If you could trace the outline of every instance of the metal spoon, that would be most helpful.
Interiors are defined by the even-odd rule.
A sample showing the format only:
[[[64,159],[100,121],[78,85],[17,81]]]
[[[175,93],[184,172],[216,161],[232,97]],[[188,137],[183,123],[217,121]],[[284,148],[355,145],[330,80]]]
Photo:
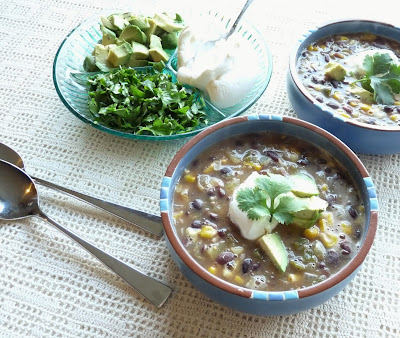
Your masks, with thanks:
[[[159,216],[152,215],[141,211],[118,205],[71,190],[57,185],[36,177],[31,177],[34,181],[43,185],[65,193],[77,198],[127,221],[141,228],[142,229],[158,236],[162,236],[163,229],[161,219]],[[0,144],[0,159],[15,165],[24,171],[24,164],[22,159],[18,153],[11,148],[1,143]]]
[[[7,162],[0,160],[0,219],[5,220],[14,220],[34,216],[41,218],[47,221],[79,244],[100,261],[122,278],[137,291],[152,303],[158,307],[162,306],[169,296],[172,290],[167,286],[151,277],[147,276],[119,260],[109,255],[65,228],[53,220],[40,210],[39,205],[39,200],[34,182],[24,171],[13,165]]]

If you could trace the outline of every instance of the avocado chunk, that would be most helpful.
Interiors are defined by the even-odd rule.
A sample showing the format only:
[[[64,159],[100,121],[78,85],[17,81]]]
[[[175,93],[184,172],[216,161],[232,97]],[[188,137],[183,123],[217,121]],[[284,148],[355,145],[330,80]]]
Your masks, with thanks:
[[[153,19],[157,25],[158,26],[164,30],[168,32],[176,32],[181,30],[185,27],[184,26],[182,22],[177,22],[173,19],[163,13],[159,14],[155,14],[153,18]]]
[[[133,41],[132,43],[132,47],[133,53],[131,57],[132,60],[144,60],[148,58],[149,56],[149,49],[144,45]]]
[[[148,19],[149,28],[143,30],[146,35],[148,39],[149,42],[150,40],[150,38],[152,34],[158,35],[156,34],[159,28],[160,30],[162,29],[158,27],[155,21],[151,18]]]
[[[115,44],[116,42],[116,35],[113,31],[102,25],[101,24],[102,38],[102,44],[104,45]]]
[[[101,24],[105,27],[113,31],[116,31],[118,28],[114,25],[113,25],[109,19],[103,16],[101,16]]]
[[[108,61],[109,52],[110,48],[117,46],[115,45],[109,45],[105,46],[100,44],[96,44],[93,53],[93,55],[95,59],[95,63],[98,68],[102,71],[108,71],[111,66]]]
[[[128,67],[143,67],[148,66],[148,61],[146,60],[142,60],[130,59],[126,65]]]
[[[134,25],[130,25],[126,27],[125,27],[121,33],[119,37],[121,39],[127,41],[125,42],[130,42],[134,41],[139,43],[144,44],[147,42],[147,36],[140,29],[140,28]]]
[[[123,30],[127,25],[128,27],[129,23],[124,17],[122,14],[112,14],[107,18],[114,27],[118,30]]]
[[[293,185],[292,191],[296,196],[301,197],[309,197],[314,196],[319,194],[319,191],[314,179],[311,177],[305,174],[299,174],[295,175],[292,175],[291,178]]]
[[[361,101],[365,102],[366,103],[375,103],[374,94],[359,86],[355,85],[353,85],[349,90],[351,94],[360,97]]]
[[[177,47],[178,41],[178,34],[175,32],[171,32],[169,33],[167,32],[161,35],[161,37],[162,45],[164,49],[174,49]]]
[[[153,49],[149,49],[149,53],[151,58],[154,62],[158,62],[163,61],[165,62],[169,60],[169,54],[166,52],[161,48],[157,48]]]
[[[133,53],[133,51],[130,43],[126,42],[122,44],[111,49],[110,49],[108,58],[114,67],[117,67],[126,63],[130,60],[130,58]]]
[[[99,69],[96,64],[95,61],[95,57],[91,55],[85,57],[83,65],[83,69],[87,72],[91,72],[98,71]]]
[[[346,75],[346,71],[342,65],[338,63],[334,62],[329,62],[325,67],[325,77],[329,79],[338,81],[342,81],[344,80]]]
[[[304,209],[294,213],[293,216],[294,216],[293,223],[303,228],[309,228],[314,225],[320,216],[322,212],[326,210],[328,203],[324,200],[316,196],[312,196],[308,199],[309,201],[307,207]]]
[[[149,48],[152,49],[162,49],[162,45],[161,38],[159,36],[152,34],[150,37]]]
[[[279,234],[277,233],[273,233],[271,234],[267,234],[261,237],[258,241],[260,246],[278,270],[285,273],[288,263],[288,254]]]
[[[151,27],[148,21],[148,18],[145,17],[140,15],[141,16],[133,16],[129,19],[129,23],[132,25],[136,26],[141,30],[143,31]]]

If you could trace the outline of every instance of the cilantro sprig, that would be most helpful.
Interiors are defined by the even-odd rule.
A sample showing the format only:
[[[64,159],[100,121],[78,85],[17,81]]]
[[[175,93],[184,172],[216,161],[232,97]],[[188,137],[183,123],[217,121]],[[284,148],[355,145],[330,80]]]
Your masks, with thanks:
[[[173,82],[170,74],[162,72],[156,69],[152,72],[142,73],[130,68],[121,68],[89,78],[89,109],[97,122],[110,128],[140,135],[167,135],[183,133],[192,131],[202,124],[207,124],[207,120],[203,102],[198,96],[196,91],[187,88],[178,82]]]
[[[360,83],[363,88],[374,94],[374,98],[376,102],[381,104],[390,105],[394,103],[394,94],[400,93],[400,66],[393,63],[391,56],[387,53],[381,53],[377,52],[373,56],[369,55],[365,56],[363,66],[366,71],[365,76],[359,80],[358,80],[353,83]]]
[[[245,188],[239,191],[237,195],[237,198],[239,209],[247,213],[248,218],[252,220],[257,220],[263,217],[270,217],[270,222],[273,216],[279,222],[283,224],[288,224],[292,223],[294,218],[293,213],[302,210],[307,207],[308,202],[306,199],[298,197],[291,192],[293,185],[290,179],[281,175],[274,174],[270,174],[267,176],[261,176],[256,179],[254,188]]]

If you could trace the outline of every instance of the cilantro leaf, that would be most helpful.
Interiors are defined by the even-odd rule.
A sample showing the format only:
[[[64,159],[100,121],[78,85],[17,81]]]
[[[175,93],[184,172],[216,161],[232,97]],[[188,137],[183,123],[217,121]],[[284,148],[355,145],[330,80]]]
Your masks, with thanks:
[[[308,203],[308,199],[302,198],[296,196],[292,193],[287,193],[279,197],[279,205],[275,208],[273,216],[282,224],[288,224],[292,223],[294,218],[293,213],[302,210],[307,207]]]
[[[270,174],[268,175],[264,175],[256,179],[256,183],[259,188],[265,190],[269,196],[272,202],[278,195],[291,191],[292,187],[292,184],[290,180],[282,175],[274,174]]]
[[[267,193],[263,190],[256,186],[254,189],[248,188],[243,189],[239,191],[236,198],[238,203],[239,209],[247,213],[249,219],[253,220],[257,220],[263,217],[271,215],[269,209],[266,203]]]
[[[393,95],[400,93],[400,65],[394,64],[392,59],[388,53],[381,53],[377,52],[373,56],[369,55],[365,56],[363,66],[366,72],[365,76],[354,83],[360,82],[362,87],[374,94],[374,98],[377,103],[382,104],[389,105],[393,104],[394,100]]]

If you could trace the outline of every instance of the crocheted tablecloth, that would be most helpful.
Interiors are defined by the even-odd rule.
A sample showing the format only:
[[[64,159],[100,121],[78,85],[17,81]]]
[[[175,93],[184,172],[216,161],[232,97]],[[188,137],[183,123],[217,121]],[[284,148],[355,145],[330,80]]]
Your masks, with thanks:
[[[263,317],[244,314],[216,304],[193,287],[174,264],[163,240],[142,231],[126,222],[59,192],[38,186],[41,209],[57,221],[114,256],[171,286],[175,290],[163,307],[157,309],[75,243],[39,218],[0,222],[0,337],[11,337],[226,337],[400,337],[400,155],[370,156],[360,155],[376,186],[380,204],[379,228],[372,248],[357,276],[342,292],[322,305],[308,311],[289,316]],[[79,120],[61,102],[53,86],[52,67],[57,49],[70,31],[86,18],[115,8],[146,13],[172,11],[194,15],[199,11],[211,9],[234,16],[244,1],[131,1],[37,0],[0,0],[0,141],[14,148],[23,157],[28,173],[74,190],[157,215],[159,211],[159,190],[167,165],[187,139],[167,142],[148,142],[128,140],[99,131]],[[363,1],[268,1],[256,0],[243,18],[252,24],[264,35],[273,56],[273,75],[267,91],[245,114],[273,113],[279,115],[296,116],[287,98],[285,78],[288,66],[288,55],[297,38],[315,25],[337,18],[355,17],[377,19],[400,25],[397,5],[392,1],[367,2]]]

